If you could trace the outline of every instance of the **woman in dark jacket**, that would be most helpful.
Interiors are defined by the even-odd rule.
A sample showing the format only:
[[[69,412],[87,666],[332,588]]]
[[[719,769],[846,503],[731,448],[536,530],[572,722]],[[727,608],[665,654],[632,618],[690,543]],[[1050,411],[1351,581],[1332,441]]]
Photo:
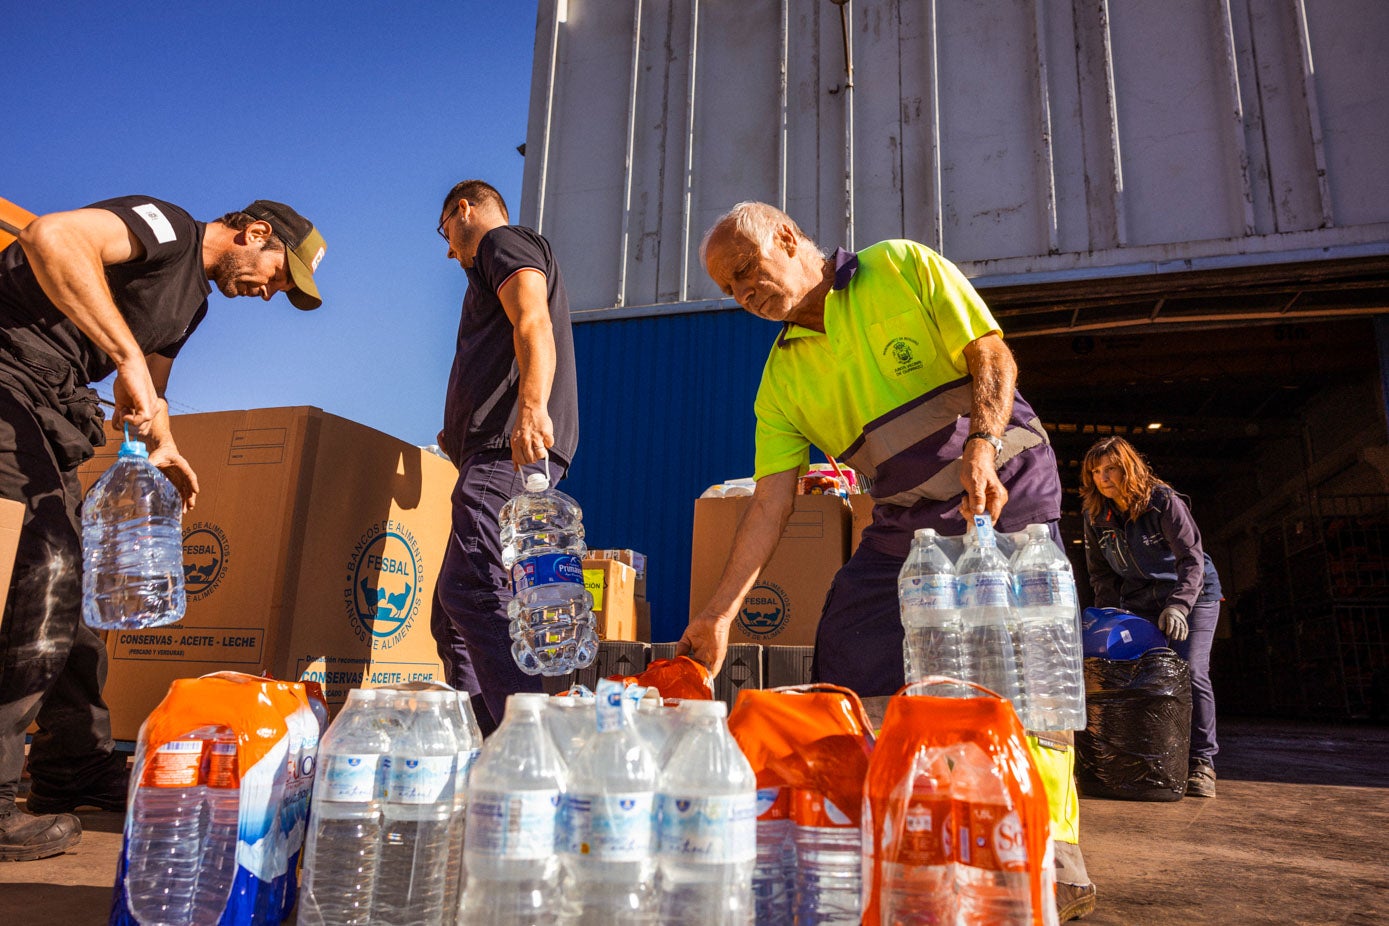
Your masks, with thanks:
[[[1173,650],[1190,664],[1192,709],[1188,795],[1208,798],[1215,795],[1216,722],[1214,696],[1209,673],[1211,647],[1222,598],[1218,577],[1185,499],[1156,477],[1132,445],[1119,436],[1099,440],[1086,454],[1081,473],[1086,559],[1096,607],[1117,607],[1154,621],[1167,638]]]

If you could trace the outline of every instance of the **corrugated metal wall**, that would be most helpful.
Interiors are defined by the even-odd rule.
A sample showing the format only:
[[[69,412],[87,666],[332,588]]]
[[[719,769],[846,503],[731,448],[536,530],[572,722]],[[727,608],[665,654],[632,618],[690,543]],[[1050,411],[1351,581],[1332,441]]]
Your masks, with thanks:
[[[1041,272],[1073,279],[1193,269],[1190,261],[1224,260],[1223,266],[1389,253],[1389,159],[1383,156],[1389,101],[1389,3],[1377,0],[849,0],[854,79],[847,85],[839,5],[824,0],[540,0],[521,221],[539,227],[563,257],[575,310],[627,310],[720,298],[698,265],[695,249],[705,228],[735,201],[755,198],[783,205],[824,246],[906,237],[931,244],[973,276],[1029,283]]]
[[[584,324],[574,328],[580,399],[581,433],[575,464],[561,488],[582,504],[589,547],[630,547],[648,555],[648,585],[653,611],[653,636],[656,641],[677,639],[685,626],[688,609],[693,502],[710,483],[751,474],[753,463],[753,400],[766,354],[779,329],[740,310]]]

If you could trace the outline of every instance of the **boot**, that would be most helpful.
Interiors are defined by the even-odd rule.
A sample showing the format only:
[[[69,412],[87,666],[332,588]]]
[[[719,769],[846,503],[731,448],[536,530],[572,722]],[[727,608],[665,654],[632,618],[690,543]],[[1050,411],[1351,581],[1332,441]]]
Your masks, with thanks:
[[[12,803],[0,805],[0,861],[30,861],[57,855],[79,842],[81,837],[81,825],[79,820],[70,814],[36,815],[22,812]]]

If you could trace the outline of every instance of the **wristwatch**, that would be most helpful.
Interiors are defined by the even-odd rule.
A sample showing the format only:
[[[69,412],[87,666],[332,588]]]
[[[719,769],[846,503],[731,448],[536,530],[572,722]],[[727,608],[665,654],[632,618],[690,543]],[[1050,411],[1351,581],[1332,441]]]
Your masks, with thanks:
[[[970,433],[966,439],[966,443],[971,440],[978,439],[983,440],[993,447],[996,453],[996,458],[1001,456],[1003,452],[1004,446],[1002,441],[999,437],[984,431]]]

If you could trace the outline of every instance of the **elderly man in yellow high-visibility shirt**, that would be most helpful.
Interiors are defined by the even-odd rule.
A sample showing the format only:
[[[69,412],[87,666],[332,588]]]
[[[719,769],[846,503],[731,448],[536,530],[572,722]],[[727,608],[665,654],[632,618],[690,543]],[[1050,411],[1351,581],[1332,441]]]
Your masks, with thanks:
[[[916,529],[929,527],[948,537],[966,533],[966,513],[990,513],[1000,530],[1013,531],[1033,523],[1048,524],[1057,543],[1061,490],[1055,459],[1041,422],[1015,389],[1017,367],[986,304],[955,266],[925,246],[903,239],[880,242],[854,254],[840,249],[827,257],[787,214],[765,203],[735,205],[706,235],[700,252],[711,278],[749,312],[784,326],[768,356],[756,402],[756,487],[752,504],[737,531],[724,574],[708,604],[691,619],[678,648],[717,672],[725,656],[730,623],[777,544],[794,502],[796,480],[808,464],[811,443],[872,478],[873,520],[854,555],[834,578],[817,633],[812,678],[849,687],[864,697],[893,694],[905,681],[896,580]],[[1066,737],[1052,743],[1028,739],[1047,786],[1058,850],[1058,907],[1063,919],[1075,919],[1094,909],[1095,895],[1078,848],[1078,807],[1072,775],[1073,755]]]

